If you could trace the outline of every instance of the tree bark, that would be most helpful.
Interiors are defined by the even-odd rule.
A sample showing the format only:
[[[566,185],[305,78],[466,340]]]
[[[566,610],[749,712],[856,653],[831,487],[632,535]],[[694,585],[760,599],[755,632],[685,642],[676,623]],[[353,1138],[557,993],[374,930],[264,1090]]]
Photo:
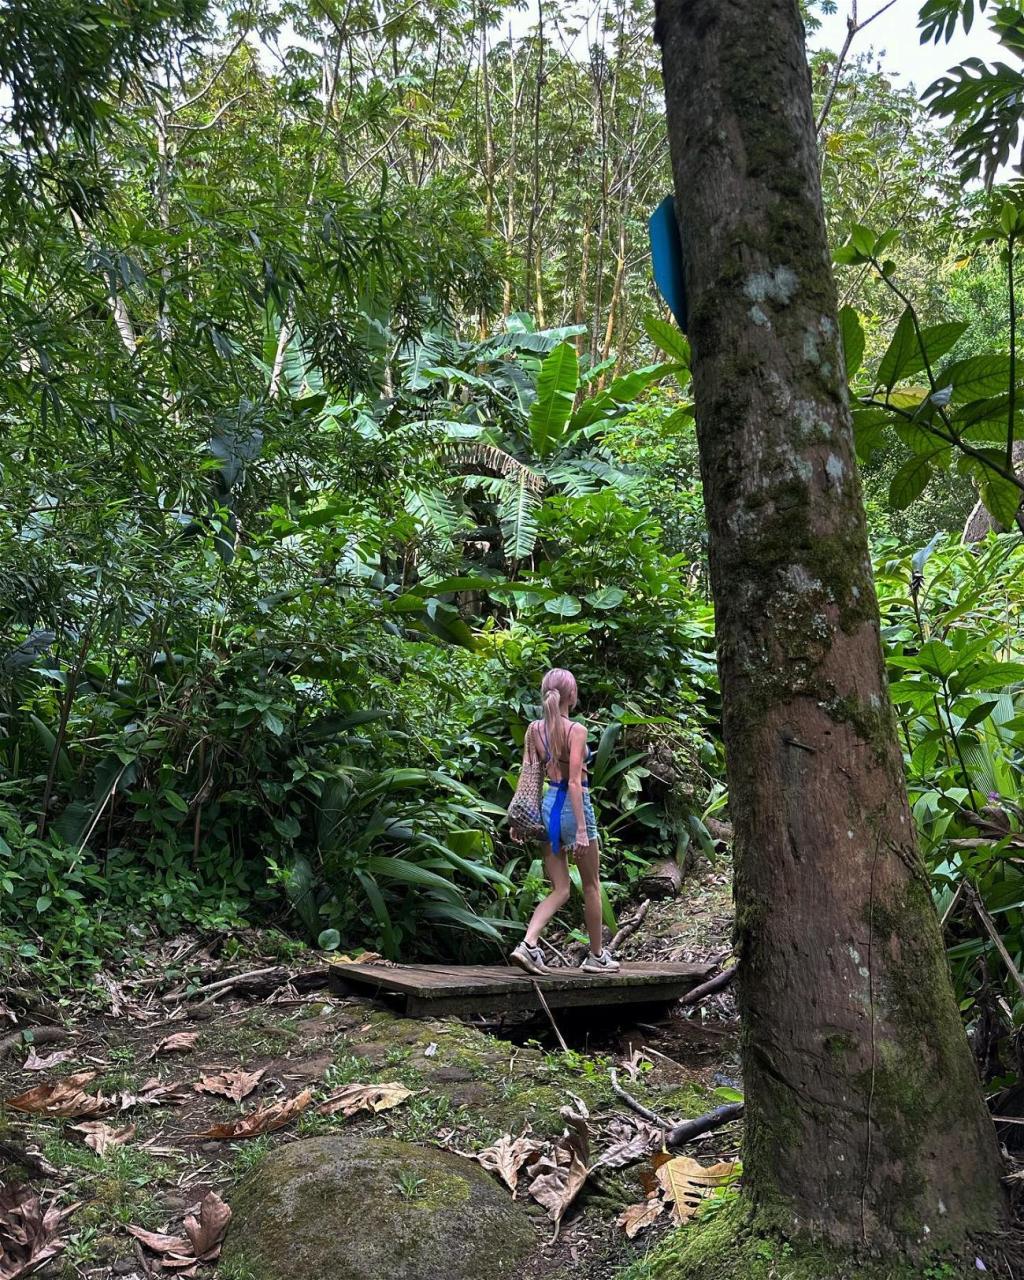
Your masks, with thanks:
[[[998,1150],[955,1003],[927,876],[917,849],[885,674],[821,203],[808,68],[797,0],[658,0],[656,36],[662,48],[671,151],[687,284],[699,447],[709,531],[735,852],[736,926],[747,1116],[744,1191],[762,1225],[856,1249],[913,1251],[998,1227],[1005,1217]]]

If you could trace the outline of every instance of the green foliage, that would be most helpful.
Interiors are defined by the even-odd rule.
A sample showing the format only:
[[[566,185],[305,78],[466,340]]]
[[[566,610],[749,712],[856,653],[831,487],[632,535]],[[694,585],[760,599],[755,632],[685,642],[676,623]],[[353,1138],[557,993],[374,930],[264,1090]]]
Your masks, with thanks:
[[[1014,1028],[1024,1019],[1024,1002],[977,913],[971,909],[974,894],[996,922],[1011,956],[1024,952],[1024,880],[1018,866],[1023,814],[1018,804],[1024,766],[1023,714],[1024,652],[1020,643],[1020,617],[1024,602],[1024,546],[1019,534],[991,538],[977,551],[951,544],[940,536],[913,555],[886,549],[875,567],[893,698],[900,724],[911,803],[931,871],[939,914],[952,910],[947,932],[961,1006],[976,1029],[978,1059],[994,1079],[1011,1065],[1000,1061],[999,1034],[991,1022],[991,988],[1001,991]]]

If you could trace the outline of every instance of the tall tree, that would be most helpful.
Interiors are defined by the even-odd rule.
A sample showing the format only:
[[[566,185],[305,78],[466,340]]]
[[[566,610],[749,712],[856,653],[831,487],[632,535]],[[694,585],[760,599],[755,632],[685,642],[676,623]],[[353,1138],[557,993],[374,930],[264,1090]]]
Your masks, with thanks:
[[[700,452],[709,534],[731,796],[736,828],[736,901],[747,1118],[745,1182],[747,1200],[762,1224],[850,1248],[914,1250],[924,1244],[956,1245],[1003,1220],[997,1148],[951,990],[936,916],[915,840],[883,665],[860,485],[856,469],[835,292],[823,220],[810,86],[798,0],[659,0],[657,20],[687,286]]]

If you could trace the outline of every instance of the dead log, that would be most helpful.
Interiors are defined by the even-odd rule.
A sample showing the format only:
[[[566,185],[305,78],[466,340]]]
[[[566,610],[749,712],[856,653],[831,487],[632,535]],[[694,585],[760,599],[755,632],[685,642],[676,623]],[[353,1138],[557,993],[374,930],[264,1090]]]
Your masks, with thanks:
[[[712,817],[704,819],[704,824],[713,840],[729,845],[733,842],[733,828],[731,823],[718,820]]]
[[[18,1048],[27,1048],[37,1045],[52,1044],[72,1037],[72,1033],[61,1027],[38,1026],[24,1028],[14,1031],[0,1039],[0,1059]],[[30,1041],[25,1040],[26,1033],[32,1037]]]
[[[677,862],[672,859],[665,859],[653,864],[640,880],[639,885],[640,890],[647,898],[661,898],[678,896],[682,887],[682,872]]]

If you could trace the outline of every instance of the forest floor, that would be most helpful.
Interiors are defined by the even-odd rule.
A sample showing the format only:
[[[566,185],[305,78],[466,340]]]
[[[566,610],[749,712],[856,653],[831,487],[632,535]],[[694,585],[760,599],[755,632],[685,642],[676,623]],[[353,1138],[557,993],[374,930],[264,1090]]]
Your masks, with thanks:
[[[611,1085],[613,1067],[634,1099],[673,1122],[702,1114],[723,1102],[718,1090],[738,1085],[736,1021],[729,992],[710,997],[695,1011],[676,1009],[651,1024],[565,1023],[569,1052],[559,1050],[546,1023],[506,1025],[403,1018],[367,999],[336,996],[322,984],[321,958],[270,932],[253,931],[208,943],[185,937],[154,946],[131,973],[104,974],[88,989],[53,1004],[15,989],[0,992],[15,1026],[36,1026],[35,1043],[0,1034],[0,1150],[0,1231],[7,1193],[28,1185],[68,1215],[37,1232],[39,1250],[61,1240],[47,1271],[62,1277],[155,1276],[170,1246],[132,1235],[130,1227],[180,1238],[183,1219],[212,1191],[226,1203],[258,1161],[279,1144],[344,1130],[472,1153],[529,1126],[535,1139],[554,1141],[563,1130],[562,1106],[586,1104],[595,1136],[637,1121]],[[537,1229],[537,1250],[526,1280],[605,1280],[645,1253],[669,1226],[668,1212],[631,1242],[615,1220],[627,1205],[645,1200],[644,1161],[591,1177],[565,1216],[556,1241],[542,1206],[524,1198]],[[625,959],[721,960],[729,952],[732,909],[728,876],[707,870],[677,898],[652,903],[641,929],[621,947]],[[325,1115],[317,1107],[350,1084],[403,1086],[412,1093],[389,1110]],[[737,1158],[740,1125],[733,1124],[691,1144],[687,1152],[705,1164]],[[249,984],[196,994],[199,987],[268,968]],[[220,1136],[244,1116],[255,1137]],[[28,1093],[33,1112],[16,1109],[9,1102]],[[237,1099],[203,1090],[233,1091]]]

